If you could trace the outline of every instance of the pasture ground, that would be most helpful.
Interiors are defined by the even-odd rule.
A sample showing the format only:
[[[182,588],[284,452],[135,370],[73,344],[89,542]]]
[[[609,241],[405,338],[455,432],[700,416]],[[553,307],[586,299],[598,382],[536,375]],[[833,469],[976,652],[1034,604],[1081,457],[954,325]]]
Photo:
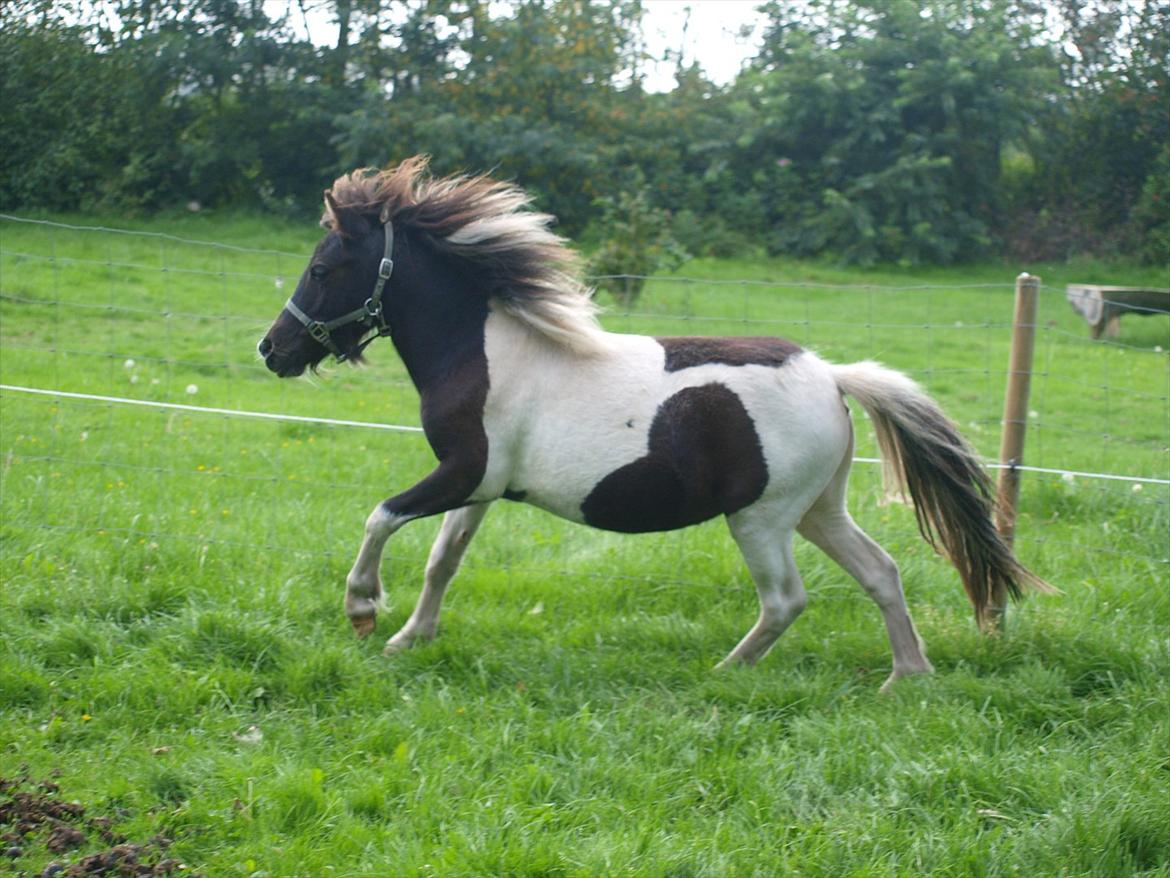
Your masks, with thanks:
[[[83,808],[87,822],[75,844],[51,849],[52,825],[4,840],[0,872],[37,877],[53,862],[76,865],[119,844],[141,845],[176,874],[260,876],[1091,876],[1170,876],[1170,492],[1161,485],[1025,474],[1018,548],[1025,562],[1064,591],[1013,608],[1005,637],[979,636],[955,574],[918,539],[910,510],[881,504],[876,466],[857,464],[850,493],[854,516],[899,560],[913,614],[938,672],[877,694],[891,661],[877,609],[832,563],[805,544],[797,557],[811,596],[809,609],[756,669],[711,670],[756,617],[755,591],[720,521],[679,533],[630,537],[590,532],[513,503],[492,510],[450,592],[438,640],[387,661],[380,644],[410,612],[437,521],[416,522],[393,537],[383,571],[391,604],[370,641],[355,641],[341,612],[342,585],[369,509],[427,472],[431,456],[418,434],[247,419],[2,392],[0,443],[0,815],[11,814],[18,791]],[[375,344],[366,370],[334,369],[315,381],[277,382],[251,352],[303,266],[298,258],[4,223],[0,267],[0,380],[7,384],[199,405],[415,425],[417,403],[387,342]],[[875,358],[912,373],[951,411],[983,455],[997,453],[1014,267],[864,272],[766,261],[689,263],[678,273],[699,281],[656,280],[630,314],[609,314],[610,328],[664,334],[785,334],[838,361]],[[1045,280],[1027,459],[1034,465],[1166,479],[1170,320],[1123,318],[1120,344],[1093,344],[1061,293],[1067,281],[1163,285],[1160,272],[1088,264],[1028,267]],[[315,230],[267,219],[198,217],[153,224],[154,231],[307,254]],[[859,419],[859,456],[874,456],[869,428]],[[723,283],[733,279],[781,280],[787,287]]]

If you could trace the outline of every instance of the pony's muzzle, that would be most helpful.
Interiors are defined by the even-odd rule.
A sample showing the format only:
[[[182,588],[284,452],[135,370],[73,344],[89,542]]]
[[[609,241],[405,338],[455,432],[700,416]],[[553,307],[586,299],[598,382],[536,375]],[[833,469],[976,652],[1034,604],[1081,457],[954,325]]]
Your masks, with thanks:
[[[275,346],[269,338],[265,337],[257,344],[257,349],[264,362],[265,366],[279,377],[291,377],[301,375],[304,371],[306,366],[303,362],[290,364],[289,357],[277,354]]]

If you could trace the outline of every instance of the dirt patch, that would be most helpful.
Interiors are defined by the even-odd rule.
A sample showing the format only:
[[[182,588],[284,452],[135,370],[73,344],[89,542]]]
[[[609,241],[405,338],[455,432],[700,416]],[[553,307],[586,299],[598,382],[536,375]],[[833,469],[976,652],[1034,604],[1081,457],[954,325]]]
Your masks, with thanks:
[[[177,859],[166,856],[171,840],[159,834],[145,843],[132,843],[112,829],[113,819],[102,816],[90,816],[82,804],[61,800],[59,784],[52,780],[33,780],[25,771],[14,778],[0,777],[0,861],[16,868],[18,874],[32,877],[33,872],[18,870],[27,857],[43,862],[43,851],[59,856],[96,844],[107,845],[105,849],[82,856],[73,863],[68,855],[55,860],[36,873],[37,878],[76,878],[80,876],[124,876],[128,878],[146,878],[150,876],[198,876]]]

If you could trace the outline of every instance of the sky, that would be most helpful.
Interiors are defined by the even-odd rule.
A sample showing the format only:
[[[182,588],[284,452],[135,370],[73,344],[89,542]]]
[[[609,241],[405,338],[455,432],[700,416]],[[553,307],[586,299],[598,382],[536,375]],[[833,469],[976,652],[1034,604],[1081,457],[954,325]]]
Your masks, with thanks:
[[[755,10],[761,0],[644,0],[643,34],[648,55],[662,60],[667,50],[677,53],[681,48],[685,64],[697,61],[713,82],[723,85],[732,81],[745,61],[754,55],[761,32],[762,16]],[[329,15],[327,5],[308,9],[309,31],[314,42],[328,44],[336,39],[336,26]],[[644,86],[648,91],[669,91],[674,85],[675,64],[659,61],[646,66]],[[306,19],[300,6],[291,0],[263,0],[266,11],[275,17],[291,9],[290,21],[294,27]],[[743,25],[754,27],[754,36],[746,40],[738,35]]]
[[[754,55],[760,38],[762,17],[756,10],[761,0],[644,0],[645,11],[643,28],[647,49],[651,56],[661,58],[667,48],[676,52],[681,48],[684,53],[684,63],[698,62],[713,82],[723,85],[733,80],[745,61]],[[660,63],[649,68],[645,86],[649,91],[667,91],[673,86],[674,66]],[[740,28],[746,25],[754,30],[747,40],[739,36]]]

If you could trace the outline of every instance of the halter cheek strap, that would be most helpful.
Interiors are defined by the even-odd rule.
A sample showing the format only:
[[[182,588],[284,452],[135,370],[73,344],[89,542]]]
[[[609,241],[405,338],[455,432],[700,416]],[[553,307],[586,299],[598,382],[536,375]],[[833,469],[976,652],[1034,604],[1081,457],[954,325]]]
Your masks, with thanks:
[[[392,223],[387,219],[383,225],[385,236],[384,254],[379,265],[377,280],[372,294],[361,307],[329,321],[321,321],[312,318],[297,306],[290,297],[283,307],[305,327],[312,338],[321,344],[340,362],[349,358],[333,340],[332,331],[357,322],[368,330],[374,330],[374,334],[360,342],[353,355],[359,355],[374,339],[391,334],[391,328],[386,320],[382,301],[383,291],[393,271],[392,253],[394,238]]]

